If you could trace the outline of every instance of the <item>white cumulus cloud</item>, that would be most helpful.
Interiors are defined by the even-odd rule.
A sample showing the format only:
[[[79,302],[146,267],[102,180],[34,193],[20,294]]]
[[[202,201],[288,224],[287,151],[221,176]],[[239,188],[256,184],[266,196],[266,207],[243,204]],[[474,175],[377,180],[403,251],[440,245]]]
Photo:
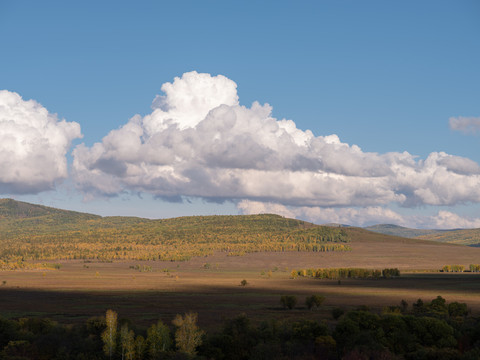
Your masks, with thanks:
[[[292,218],[299,218],[319,224],[333,223],[360,226],[364,226],[381,223],[391,223],[406,226],[408,225],[408,219],[388,208],[377,206],[360,208],[344,207],[337,208],[321,207],[314,207],[298,206],[300,207],[285,206],[280,204],[268,202],[267,203],[247,200],[243,200],[236,205],[243,214],[254,214],[271,213]]]
[[[480,166],[472,160],[439,152],[432,153],[425,159],[418,159],[407,152],[381,154],[362,151],[360,147],[343,143],[337,135],[315,136],[311,131],[298,129],[292,120],[273,118],[271,105],[254,102],[250,107],[240,106],[235,83],[222,75],[214,76],[190,72],[162,86],[163,95],[157,96],[152,104],[153,112],[143,117],[136,115],[120,128],[112,131],[92,147],[80,145],[74,150],[73,172],[77,187],[89,196],[114,196],[121,192],[147,192],[166,199],[179,200],[185,197],[195,197],[213,201],[250,201],[308,208],[367,207],[370,215],[392,202],[409,207],[425,205],[452,205],[480,201]],[[396,215],[383,212],[387,220]]]
[[[480,218],[475,218],[463,217],[449,211],[441,210],[434,216],[427,217],[424,219],[424,227],[439,229],[447,229],[470,228],[480,228]]]
[[[393,224],[406,227],[417,228],[442,229],[475,228],[480,228],[480,218],[463,217],[450,211],[442,210],[433,215],[404,215],[394,211],[388,207],[376,206],[359,208],[347,207],[342,207],[336,208],[326,207],[286,206],[278,203],[243,200],[236,204],[239,210],[245,215],[272,213],[291,218],[297,218],[319,224],[325,224],[330,223],[350,225],[363,227],[378,224]]]
[[[78,123],[59,120],[55,114],[51,114],[41,105],[33,100],[24,101],[19,94],[5,90],[0,90],[0,193],[9,194],[36,193],[54,188],[54,182],[68,176],[66,154],[70,147],[72,140],[81,137],[80,125]]]

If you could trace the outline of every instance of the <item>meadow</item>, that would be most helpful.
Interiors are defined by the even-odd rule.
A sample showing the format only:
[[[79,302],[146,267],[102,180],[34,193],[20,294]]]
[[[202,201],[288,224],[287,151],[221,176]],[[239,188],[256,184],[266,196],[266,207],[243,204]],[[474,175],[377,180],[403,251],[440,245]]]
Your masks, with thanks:
[[[385,306],[399,304],[402,299],[411,304],[420,298],[430,300],[440,295],[448,300],[466,303],[474,314],[480,314],[480,273],[442,273],[438,271],[446,264],[463,264],[467,269],[469,264],[479,263],[480,249],[425,241],[391,237],[367,232],[361,229],[348,229],[352,251],[344,252],[258,252],[237,256],[229,256],[224,252],[217,252],[211,255],[193,258],[188,261],[148,261],[126,260],[102,261],[94,260],[58,260],[59,270],[25,270],[0,272],[0,306],[3,316],[14,318],[25,316],[48,317],[63,323],[82,322],[91,317],[104,315],[106,309],[115,309],[121,316],[146,326],[159,319],[169,322],[177,314],[192,311],[199,313],[199,324],[205,328],[216,328],[226,319],[245,313],[255,322],[271,318],[313,318],[330,321],[332,308],[352,309],[363,304],[378,312]],[[355,279],[331,280],[307,278],[292,278],[291,270],[320,267],[325,268],[348,267],[378,269],[395,267],[401,270],[400,278],[384,279]],[[304,298],[317,293],[327,298],[319,311],[313,313],[305,307]],[[286,313],[280,305],[280,297],[285,294],[296,295],[299,301],[295,309]],[[240,285],[242,280],[248,281],[245,286]]]

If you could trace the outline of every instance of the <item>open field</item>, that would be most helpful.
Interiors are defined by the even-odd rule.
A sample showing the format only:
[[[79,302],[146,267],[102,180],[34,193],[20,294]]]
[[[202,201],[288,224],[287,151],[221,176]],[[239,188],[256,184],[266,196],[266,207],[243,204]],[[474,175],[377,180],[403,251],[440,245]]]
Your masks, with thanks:
[[[440,295],[450,301],[466,302],[475,314],[480,314],[480,274],[415,273],[410,271],[421,269],[439,270],[444,264],[468,264],[480,262],[480,249],[422,241],[373,235],[360,230],[350,229],[352,251],[322,253],[304,252],[254,253],[243,256],[226,256],[225,252],[184,262],[152,261],[85,262],[81,260],[60,261],[61,270],[39,271],[5,271],[0,273],[0,306],[3,316],[13,317],[28,316],[47,316],[62,322],[82,322],[92,316],[102,316],[107,308],[115,309],[121,317],[129,318],[141,326],[147,326],[160,318],[169,322],[176,314],[191,311],[198,312],[200,325],[206,328],[217,327],[223,320],[245,312],[254,320],[282,317],[303,317],[331,319],[330,312],[336,305],[348,309],[360,305],[367,305],[378,311],[385,305],[397,305],[403,298],[410,304],[419,298],[430,300]],[[353,267],[376,268],[397,267],[403,271],[401,278],[372,280],[342,280],[340,286],[336,280],[324,280],[305,278],[290,279],[290,270],[310,267]],[[313,313],[304,308],[304,298],[312,293],[324,295],[326,300],[322,309]],[[295,311],[285,311],[280,308],[279,297],[285,294],[297,295],[299,302]],[[240,286],[242,278],[249,282],[245,287]],[[136,265],[148,271],[134,270]]]

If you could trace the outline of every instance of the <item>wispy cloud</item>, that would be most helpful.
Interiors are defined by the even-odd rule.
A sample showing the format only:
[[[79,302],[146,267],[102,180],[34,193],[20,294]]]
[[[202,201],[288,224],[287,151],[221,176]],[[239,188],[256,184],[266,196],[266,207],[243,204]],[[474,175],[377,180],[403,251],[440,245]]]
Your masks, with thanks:
[[[70,148],[72,140],[81,137],[80,127],[78,123],[59,120],[55,114],[51,114],[41,105],[33,100],[26,101],[21,98],[19,94],[2,89],[0,93],[0,193],[10,194],[36,193],[54,188],[55,181],[68,177],[66,154]]]
[[[461,116],[457,117],[449,117],[449,125],[451,129],[456,131],[460,131],[467,134],[472,134],[476,133],[480,131],[480,117],[464,117]]]

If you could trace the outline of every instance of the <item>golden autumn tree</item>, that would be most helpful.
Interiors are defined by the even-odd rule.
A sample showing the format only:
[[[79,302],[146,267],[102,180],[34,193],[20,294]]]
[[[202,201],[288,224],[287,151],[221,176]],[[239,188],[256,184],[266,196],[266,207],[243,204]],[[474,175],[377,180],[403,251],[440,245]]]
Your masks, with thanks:
[[[196,355],[196,349],[202,342],[202,337],[204,333],[197,325],[198,314],[190,312],[185,314],[185,316],[177,315],[172,322],[176,327],[175,335],[176,345],[179,351],[192,355]]]
[[[110,309],[106,311],[106,318],[105,316],[106,324],[106,328],[102,334],[102,339],[104,344],[103,349],[106,355],[111,359],[116,347],[117,325],[117,313]]]

